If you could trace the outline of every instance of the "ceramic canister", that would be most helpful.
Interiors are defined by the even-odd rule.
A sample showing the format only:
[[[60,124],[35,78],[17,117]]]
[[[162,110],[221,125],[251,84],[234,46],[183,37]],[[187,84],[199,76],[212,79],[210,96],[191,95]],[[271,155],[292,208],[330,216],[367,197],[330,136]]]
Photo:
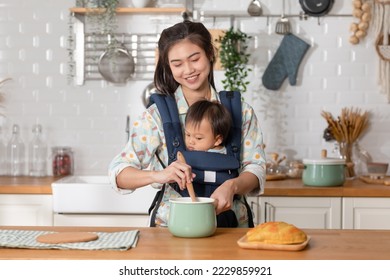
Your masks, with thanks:
[[[198,197],[196,202],[192,202],[190,197],[182,197],[169,200],[171,203],[168,224],[168,229],[174,236],[192,238],[212,236],[216,229],[217,222],[216,221],[216,214],[214,204],[214,199]]]

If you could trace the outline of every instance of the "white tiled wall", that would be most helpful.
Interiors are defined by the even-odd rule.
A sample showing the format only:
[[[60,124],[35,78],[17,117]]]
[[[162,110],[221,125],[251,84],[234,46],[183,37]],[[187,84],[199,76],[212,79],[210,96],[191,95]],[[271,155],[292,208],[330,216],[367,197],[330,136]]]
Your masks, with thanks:
[[[6,117],[0,117],[0,124],[8,139],[13,123],[19,124],[22,129],[22,136],[26,142],[30,140],[32,124],[39,123],[43,125],[45,135],[50,146],[64,145],[73,147],[75,154],[75,173],[84,175],[106,174],[107,166],[114,155],[120,151],[126,140],[125,126],[128,113],[133,120],[143,111],[142,96],[143,89],[150,81],[131,81],[125,86],[115,86],[102,81],[88,81],[82,86],[68,85],[67,80],[67,45],[69,8],[75,4],[72,0],[45,1],[41,0],[3,0],[0,4],[0,78],[9,77],[14,79],[3,87],[5,102],[0,110]],[[279,92],[267,91],[261,84],[262,74],[283,37],[274,33],[277,17],[237,18],[232,24],[253,36],[251,43],[252,62],[251,83],[244,99],[256,108],[261,123],[268,152],[286,153],[290,158],[318,157],[322,148],[332,149],[332,145],[321,139],[326,123],[320,115],[321,110],[327,110],[338,116],[341,108],[352,106],[372,111],[370,131],[359,142],[377,161],[390,161],[390,104],[377,86],[377,67],[378,57],[373,46],[374,40],[372,31],[360,45],[349,45],[349,24],[355,19],[343,15],[352,13],[351,0],[337,0],[330,14],[338,16],[301,20],[297,17],[290,18],[294,34],[312,45],[300,65],[297,86],[290,86],[286,80]],[[120,27],[130,32],[156,32],[180,20],[180,16],[145,16],[129,17],[127,25]],[[230,0],[195,0],[196,7],[210,14],[212,10],[244,13],[251,0],[242,1]],[[279,15],[282,11],[281,0],[261,0],[265,14]],[[231,22],[229,17],[221,18],[208,17],[203,20],[208,28],[228,28]],[[286,5],[286,14],[298,15],[300,11],[299,1],[287,0]],[[216,74],[218,86],[224,74],[219,70]]]

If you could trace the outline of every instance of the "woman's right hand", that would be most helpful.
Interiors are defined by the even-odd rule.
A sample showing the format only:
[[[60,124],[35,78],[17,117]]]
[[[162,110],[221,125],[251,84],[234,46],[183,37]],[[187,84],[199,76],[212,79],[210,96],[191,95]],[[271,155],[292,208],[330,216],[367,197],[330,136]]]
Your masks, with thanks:
[[[185,163],[179,162],[181,161],[176,160],[164,169],[156,172],[155,179],[157,183],[162,183],[160,184],[168,183],[172,183],[176,182],[181,190],[185,189],[187,184],[192,182],[195,176],[192,172],[191,166]]]

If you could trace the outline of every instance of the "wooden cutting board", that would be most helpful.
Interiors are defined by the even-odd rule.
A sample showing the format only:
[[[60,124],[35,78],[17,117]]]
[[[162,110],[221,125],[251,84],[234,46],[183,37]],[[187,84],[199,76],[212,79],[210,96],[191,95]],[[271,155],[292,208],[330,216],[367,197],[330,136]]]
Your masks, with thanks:
[[[266,177],[266,181],[279,180],[283,180],[287,178],[287,175],[285,174],[267,174]]]
[[[373,179],[368,176],[360,176],[359,179],[366,183],[371,184],[382,184],[390,186],[390,177],[386,177],[383,179]]]
[[[44,234],[37,237],[36,240],[41,243],[54,244],[67,243],[84,242],[96,240],[98,239],[98,235],[94,233],[86,232],[60,232],[56,233]]]
[[[298,251],[302,250],[306,247],[309,242],[311,238],[310,236],[307,236],[307,240],[303,243],[287,245],[283,244],[268,244],[260,242],[250,242],[247,240],[247,236],[245,235],[237,241],[238,245],[242,248],[249,249],[270,250],[292,251]]]

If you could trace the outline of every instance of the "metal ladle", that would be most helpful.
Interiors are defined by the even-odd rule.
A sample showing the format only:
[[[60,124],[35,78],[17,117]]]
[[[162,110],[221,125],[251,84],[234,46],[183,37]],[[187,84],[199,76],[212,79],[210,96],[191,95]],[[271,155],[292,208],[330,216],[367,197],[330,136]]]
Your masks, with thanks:
[[[261,4],[259,0],[252,0],[252,1],[249,5],[247,11],[250,16],[261,16],[262,14],[262,8]]]

